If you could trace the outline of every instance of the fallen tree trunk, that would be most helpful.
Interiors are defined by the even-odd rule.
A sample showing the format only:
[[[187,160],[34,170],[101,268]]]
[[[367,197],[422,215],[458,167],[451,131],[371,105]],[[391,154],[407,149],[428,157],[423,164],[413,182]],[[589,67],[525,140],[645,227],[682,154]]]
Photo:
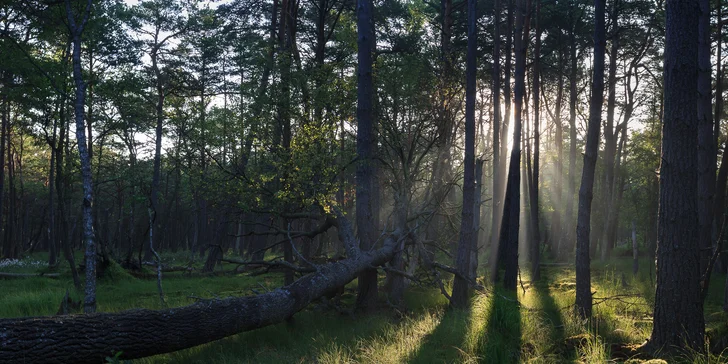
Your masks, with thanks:
[[[309,274],[289,285],[264,294],[253,296],[202,301],[188,306],[161,310],[136,309],[115,313],[98,313],[82,315],[0,319],[0,363],[98,363],[120,352],[119,359],[134,359],[181,350],[227,337],[239,333],[282,322],[303,309],[313,301],[343,286],[354,279],[360,272],[385,263],[392,258],[396,244],[402,236],[401,232],[396,232],[386,239],[382,248],[368,252],[352,251],[349,258],[317,267],[317,271]],[[347,245],[354,248],[350,241]]]
[[[18,273],[0,272],[0,278],[21,278],[38,277],[57,278],[59,277],[59,273]]]
[[[187,266],[176,266],[162,265],[161,269],[163,273],[178,272],[190,272],[194,270],[194,268]],[[148,266],[154,267],[156,269],[158,265],[154,262],[144,262],[143,265]]]

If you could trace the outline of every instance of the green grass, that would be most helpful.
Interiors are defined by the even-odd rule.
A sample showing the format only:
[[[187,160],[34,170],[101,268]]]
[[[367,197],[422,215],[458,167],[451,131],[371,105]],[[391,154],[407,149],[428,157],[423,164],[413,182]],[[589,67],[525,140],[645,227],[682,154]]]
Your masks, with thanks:
[[[447,301],[436,289],[411,287],[405,297],[407,310],[399,313],[384,307],[371,314],[340,314],[316,303],[296,316],[292,322],[279,324],[185,350],[135,361],[139,363],[484,363],[601,363],[610,361],[613,343],[640,344],[650,335],[654,289],[645,268],[636,278],[631,275],[631,262],[625,259],[593,264],[592,282],[595,298],[594,317],[588,321],[579,320],[574,313],[574,270],[568,267],[545,267],[540,282],[530,282],[527,272],[523,272],[523,290],[508,292],[499,287],[488,287],[488,294],[476,293],[468,310],[447,310]],[[274,273],[262,276],[230,275],[205,276],[197,274],[170,273],[164,276],[164,288],[168,306],[188,305],[198,298],[250,295],[279,286],[283,277]],[[33,278],[1,281],[5,294],[0,297],[0,318],[55,314],[66,289],[78,299],[67,271],[62,264],[58,269],[62,275],[61,279]],[[140,307],[161,309],[155,280],[134,278],[118,266],[112,266],[98,283],[98,311],[113,312]],[[712,337],[728,336],[728,316],[721,311],[724,276],[714,276],[706,308],[706,323]],[[686,353],[675,360],[684,362],[703,363],[728,362],[728,352],[721,356]],[[351,306],[355,281],[344,295],[344,304]],[[19,267],[16,271],[29,271],[29,267]],[[175,256],[166,256],[169,263]]]

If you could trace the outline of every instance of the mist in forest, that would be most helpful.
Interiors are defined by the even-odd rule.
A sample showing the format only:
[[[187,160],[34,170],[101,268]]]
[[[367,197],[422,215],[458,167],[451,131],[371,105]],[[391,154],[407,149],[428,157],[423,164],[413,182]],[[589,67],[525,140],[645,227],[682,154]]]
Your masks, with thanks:
[[[329,363],[532,362],[613,362],[659,360],[724,363],[727,343],[728,265],[723,249],[728,169],[725,144],[723,3],[704,0],[481,0],[402,1],[344,0],[184,1],[172,0],[31,0],[0,3],[0,284],[7,294],[0,299],[0,362],[115,362],[145,358],[145,362],[314,362]]]

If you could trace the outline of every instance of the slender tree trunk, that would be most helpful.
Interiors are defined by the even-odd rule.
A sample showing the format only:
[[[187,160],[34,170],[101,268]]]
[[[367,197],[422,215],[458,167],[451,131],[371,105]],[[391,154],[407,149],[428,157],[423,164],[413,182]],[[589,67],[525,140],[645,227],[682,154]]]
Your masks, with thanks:
[[[698,98],[696,78],[698,74],[698,29],[700,9],[698,0],[674,0],[666,3],[666,42],[664,54],[664,96],[661,161],[659,178],[660,190],[657,255],[657,281],[652,334],[646,348],[654,352],[670,353],[686,346],[701,353],[704,349],[704,337],[705,327],[700,282],[700,260],[698,234],[698,171],[696,167],[698,160],[698,125],[697,112]]]
[[[552,218],[551,232],[551,244],[557,244],[554,252],[557,256],[561,254],[561,236],[562,222],[563,200],[563,142],[563,126],[561,118],[561,113],[563,96],[564,80],[563,71],[565,67],[563,51],[560,50],[558,58],[559,70],[559,76],[555,106],[554,118],[555,128],[555,145],[557,154],[555,164],[554,192],[555,206]],[[559,32],[559,40],[561,36],[561,32]]]
[[[483,174],[483,170],[484,160],[478,158],[475,163],[475,186],[474,199],[473,222],[473,243],[471,246],[469,277],[474,280],[477,278],[477,274],[479,261],[479,252],[481,248],[480,241],[481,217]]]
[[[609,229],[615,214],[613,202],[615,179],[615,157],[617,145],[617,134],[615,133],[614,124],[616,101],[616,86],[617,80],[616,76],[618,59],[620,29],[618,24],[619,18],[619,0],[614,0],[612,4],[611,20],[612,29],[608,76],[607,118],[604,130],[604,185],[602,198],[604,207],[604,223],[601,227],[601,260],[604,262],[611,253],[612,247],[614,242],[609,239]]]
[[[577,136],[576,127],[576,107],[578,95],[577,92],[577,72],[578,68],[576,34],[576,19],[575,8],[572,4],[570,8],[570,15],[572,22],[569,36],[570,42],[570,64],[571,62],[569,81],[570,96],[569,107],[570,111],[569,122],[569,160],[568,189],[564,219],[564,225],[561,245],[565,248],[562,251],[562,258],[569,257],[573,251],[574,245],[573,235],[574,223],[574,218],[573,214],[576,174],[576,140]]]
[[[13,149],[11,127],[9,123],[5,129],[6,147],[8,190],[7,213],[4,232],[4,239],[10,259],[17,259],[19,256],[18,252],[19,248],[18,243],[15,239],[14,232],[15,223],[17,208],[17,198],[15,186],[15,178],[14,174],[15,168],[15,163],[12,151]]]
[[[65,93],[61,96],[61,106],[59,114],[59,138],[55,153],[56,163],[56,173],[55,180],[58,204],[58,213],[60,228],[57,236],[65,259],[68,262],[75,288],[81,290],[81,282],[76,265],[71,242],[68,236],[68,218],[66,214],[66,207],[64,195],[64,178],[67,174],[64,173],[64,155],[68,141],[69,125],[66,121],[66,105],[67,97]]]
[[[357,148],[358,162],[356,170],[356,215],[358,234],[361,250],[367,251],[373,248],[377,238],[377,232],[374,228],[374,210],[377,206],[372,206],[374,197],[372,194],[374,190],[373,181],[374,157],[373,152],[375,148],[374,141],[373,98],[374,98],[373,77],[374,25],[372,0],[360,0],[357,5],[357,29],[358,37],[357,41],[358,49],[357,58],[358,64],[357,71],[358,75],[357,86]],[[378,295],[377,278],[377,271],[373,269],[366,269],[359,275],[358,286],[357,307],[365,311],[374,306]]]
[[[467,6],[468,24],[468,33],[466,67],[466,104],[465,127],[465,148],[463,194],[462,213],[459,241],[455,266],[459,273],[454,279],[452,295],[450,303],[452,308],[467,308],[471,291],[468,282],[461,277],[469,276],[474,232],[473,227],[475,191],[475,116],[476,86],[477,19],[476,6],[476,0],[468,0]]]
[[[73,42],[73,77],[76,88],[74,110],[77,142],[81,163],[81,171],[83,183],[83,238],[85,246],[85,269],[86,281],[84,305],[84,313],[94,313],[96,309],[96,248],[93,227],[93,218],[92,214],[93,198],[91,167],[91,162],[87,148],[86,133],[84,126],[84,113],[86,84],[83,78],[81,66],[81,36],[90,14],[93,0],[88,1],[80,23],[74,16],[71,7],[70,0],[66,0],[66,11]]]
[[[57,265],[56,229],[55,214],[54,190],[55,168],[56,154],[57,120],[54,119],[53,126],[53,135],[51,141],[51,151],[48,186],[49,192],[48,203],[49,207],[48,212],[48,234],[49,262],[48,260],[49,267],[53,267]]]
[[[591,209],[593,193],[594,178],[599,140],[604,87],[605,29],[605,0],[595,0],[594,62],[593,69],[592,94],[590,102],[590,109],[581,183],[579,194],[579,204],[576,234],[577,238],[576,269],[576,306],[580,317],[590,317],[592,309],[592,296],[590,280],[590,231]]]
[[[492,207],[490,241],[490,266],[491,276],[495,276],[495,270],[497,266],[496,261],[498,254],[498,249],[499,227],[503,209],[501,199],[501,183],[500,164],[501,160],[500,147],[501,101],[500,91],[501,81],[500,58],[500,13],[501,11],[500,0],[494,0],[494,37],[492,86],[493,104],[493,125],[492,129],[493,139],[492,178],[492,197],[491,201]]]
[[[3,209],[5,185],[5,167],[6,163],[5,159],[6,137],[6,131],[9,125],[10,120],[10,104],[7,95],[3,93],[3,102],[0,106],[2,109],[0,112],[0,116],[2,119],[0,123],[0,227],[3,227],[2,218],[5,214]],[[9,241],[5,240],[3,243],[3,248],[2,252],[4,258],[11,258]],[[6,73],[4,80],[4,85],[8,85],[9,81]]]
[[[530,216],[532,229],[531,234],[531,268],[532,280],[536,281],[540,279],[540,242],[539,211],[539,163],[540,155],[539,151],[540,147],[540,69],[541,29],[539,15],[540,17],[541,0],[536,0],[536,6],[535,12],[536,20],[536,40],[534,52],[534,61],[532,70],[533,74],[533,82],[532,86],[533,94],[534,120],[533,134],[534,138],[533,155],[533,167],[532,180],[530,184]]]
[[[636,225],[634,220],[632,220],[632,230],[631,235],[632,241],[633,261],[632,270],[633,276],[636,276],[638,272],[639,268],[639,264],[638,245],[637,240]]]

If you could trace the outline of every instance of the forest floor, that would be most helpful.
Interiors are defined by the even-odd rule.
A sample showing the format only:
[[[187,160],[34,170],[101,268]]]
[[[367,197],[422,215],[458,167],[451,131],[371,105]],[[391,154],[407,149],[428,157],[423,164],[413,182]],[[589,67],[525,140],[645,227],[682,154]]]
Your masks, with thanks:
[[[626,258],[593,264],[594,318],[588,322],[579,320],[573,313],[575,281],[573,267],[554,265],[544,266],[541,281],[531,284],[525,271],[517,293],[491,287],[473,297],[470,309],[461,311],[447,311],[447,300],[434,288],[411,287],[406,296],[406,311],[398,311],[385,306],[369,314],[343,313],[317,303],[295,316],[292,322],[275,325],[186,350],[135,361],[136,363],[501,363],[640,362],[623,356],[617,344],[641,344],[650,334],[654,287],[646,268],[636,278],[631,275],[631,260]],[[198,299],[256,294],[279,286],[283,280],[278,273],[252,277],[245,275],[205,275],[175,272],[165,274],[163,283],[168,306],[188,305]],[[61,264],[61,279],[43,277],[3,280],[0,301],[0,318],[48,315],[56,314],[67,288],[77,300],[81,294],[74,291],[70,276]],[[153,275],[148,278],[135,278],[118,266],[112,266],[99,282],[97,297],[99,311],[112,312],[135,308],[162,309]],[[706,306],[705,314],[709,336],[723,340],[728,336],[728,317],[721,308],[725,276],[714,275]],[[0,265],[0,272],[45,272],[43,255],[35,255],[13,264]],[[708,356],[688,352],[676,361],[698,363],[728,363],[728,351]],[[344,292],[342,306],[350,307],[354,297],[355,281]],[[168,255],[163,258],[170,264],[183,261],[184,255]],[[648,267],[647,261],[641,261],[641,267]],[[229,270],[235,266],[228,264],[223,268]]]

